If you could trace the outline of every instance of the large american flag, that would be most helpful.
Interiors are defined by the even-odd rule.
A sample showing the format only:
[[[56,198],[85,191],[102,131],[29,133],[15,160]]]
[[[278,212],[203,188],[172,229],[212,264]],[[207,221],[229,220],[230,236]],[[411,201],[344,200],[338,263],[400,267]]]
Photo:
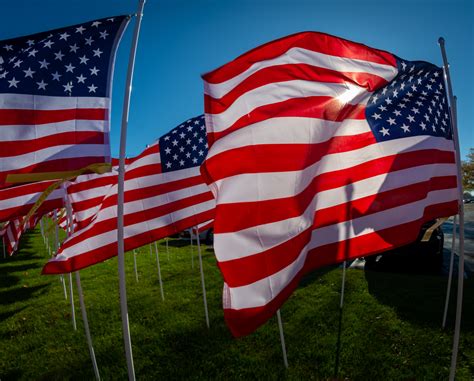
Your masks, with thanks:
[[[188,120],[164,135],[137,157],[128,161],[125,171],[125,193],[124,220],[125,250],[131,250],[212,219],[214,215],[215,203],[213,196],[200,173],[199,167],[207,153],[207,144],[204,117],[200,116]],[[50,260],[43,269],[44,274],[61,273],[75,271],[102,261],[117,255],[117,169],[105,175],[84,175],[79,177],[67,187],[68,198],[71,204],[76,224],[75,233],[62,244],[57,256]]]
[[[6,181],[7,174],[60,172],[80,169],[90,164],[110,161],[109,132],[111,84],[116,48],[130,16],[117,16],[18,38],[0,41],[0,188],[9,185]]]
[[[212,144],[202,170],[216,198],[216,214],[214,224],[214,248],[225,282],[223,297],[225,318],[234,335],[239,336],[250,333],[272,316],[297,286],[302,276],[313,269],[358,257],[374,254],[415,241],[423,223],[432,219],[457,213],[458,200],[455,158],[442,70],[430,63],[405,61],[389,53],[322,33],[304,32],[274,41],[248,52],[218,69],[203,76],[205,83],[205,106],[208,140]]]

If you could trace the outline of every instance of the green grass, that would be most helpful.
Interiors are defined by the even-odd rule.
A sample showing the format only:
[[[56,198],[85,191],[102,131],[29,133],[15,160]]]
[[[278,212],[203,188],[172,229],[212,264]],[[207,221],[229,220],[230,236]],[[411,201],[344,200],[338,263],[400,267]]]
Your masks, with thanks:
[[[306,277],[298,289],[281,309],[290,366],[288,370],[283,368],[276,318],[272,319],[254,334],[241,339],[233,339],[224,323],[221,302],[222,282],[212,250],[204,247],[204,263],[211,327],[206,329],[197,257],[192,270],[190,246],[180,241],[170,241],[170,259],[167,258],[164,242],[160,242],[162,272],[166,300],[161,302],[154,256],[150,258],[148,246],[138,250],[139,283],[135,282],[132,254],[126,256],[129,316],[137,380],[219,379],[224,380],[311,380],[341,379],[362,380],[446,380],[449,372],[454,311],[449,316],[449,327],[444,333],[440,328],[446,283],[444,277],[374,273],[348,269],[344,312],[340,320],[339,305],[341,270],[333,267],[320,270]],[[61,285],[57,276],[41,276],[40,271],[48,256],[38,229],[26,235],[20,251],[13,258],[0,259],[0,380],[66,379],[93,380],[93,374],[76,296],[77,332],[72,331],[69,302],[64,299]],[[99,369],[104,380],[126,379],[127,372],[123,350],[118,294],[117,261],[113,259],[80,272]],[[466,288],[458,372],[458,380],[472,380],[474,376],[474,284],[468,280]]]

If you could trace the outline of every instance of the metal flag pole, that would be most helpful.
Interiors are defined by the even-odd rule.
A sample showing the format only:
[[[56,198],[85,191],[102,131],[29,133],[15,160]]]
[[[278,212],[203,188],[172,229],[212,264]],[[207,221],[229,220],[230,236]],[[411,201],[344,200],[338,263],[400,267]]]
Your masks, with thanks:
[[[462,177],[459,140],[455,108],[456,103],[453,94],[449,67],[445,47],[445,40],[441,36],[438,41],[439,43],[443,60],[445,79],[449,100],[451,105],[450,110],[453,132],[453,139],[456,156],[457,169],[458,175],[459,209],[458,213],[459,217],[459,257],[458,280],[457,300],[455,326],[449,380],[454,381],[456,371],[457,359],[459,347],[461,319],[463,296],[464,270],[464,210],[462,190]]]
[[[278,309],[277,312],[277,317],[279,329],[280,339],[282,348],[283,360],[286,369],[287,367],[288,369],[288,364],[286,348],[284,334],[281,316],[280,311],[280,309]]]
[[[73,288],[72,274],[70,272],[69,275],[69,286],[70,296],[71,310],[71,317],[74,331],[75,330],[77,330],[77,327],[75,313],[74,299]]]
[[[449,272],[448,279],[446,296],[445,305],[442,323],[442,328],[444,329],[446,325],[447,314],[448,312],[451,289],[453,271],[454,263],[455,248],[456,234],[457,216],[454,216],[453,223],[452,241],[450,257]]]
[[[205,313],[206,324],[208,328],[210,327],[208,310],[205,283],[203,268],[201,251],[200,240],[199,234],[197,226],[196,227],[197,245],[199,262],[202,287],[203,295],[203,301],[204,305]],[[191,237],[192,235],[192,228],[191,230]]]
[[[162,281],[160,264],[159,257],[159,253],[156,241],[154,243],[156,258],[157,264],[157,268],[159,281],[161,297],[164,302],[164,294],[163,285]],[[150,253],[152,249],[150,244]]]
[[[136,250],[133,250],[134,262],[134,269],[136,281],[138,284],[138,274],[137,269],[136,254]]]
[[[55,254],[57,254],[59,249],[59,229],[58,222],[57,209],[55,209],[54,212],[55,233]],[[60,275],[60,282],[62,283],[64,295],[64,296],[67,301],[67,292],[65,283],[63,275]]]
[[[126,357],[129,380],[135,380],[135,374],[129,325],[125,274],[124,241],[124,186],[126,143],[127,131],[130,103],[133,75],[137,46],[143,11],[145,0],[139,0],[134,31],[128,65],[128,69],[125,90],[122,116],[120,142],[119,166],[118,177],[118,194],[117,219],[118,266],[121,315],[124,345]]]
[[[84,328],[88,345],[89,351],[93,366],[93,368],[96,380],[100,380],[100,376],[98,368],[94,350],[92,341],[90,331],[87,314],[83,295],[80,277],[79,271],[76,271],[75,273],[77,290],[79,297],[80,306],[84,325]]]
[[[341,289],[340,304],[340,309],[342,309],[343,308],[344,298],[345,285],[346,271],[346,261],[343,262],[342,279]]]

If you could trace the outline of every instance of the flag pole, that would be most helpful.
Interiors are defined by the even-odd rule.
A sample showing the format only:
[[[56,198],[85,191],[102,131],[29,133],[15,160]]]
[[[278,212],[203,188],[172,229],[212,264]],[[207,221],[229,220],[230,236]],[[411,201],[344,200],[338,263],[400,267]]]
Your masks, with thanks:
[[[57,255],[59,248],[59,229],[58,222],[57,209],[55,209],[54,212],[55,233],[55,254]],[[64,295],[64,296],[67,301],[67,292],[65,283],[63,275],[60,275],[60,282],[62,283]]]
[[[136,250],[133,250],[134,262],[134,269],[136,281],[138,284],[138,274],[137,269],[136,254]]]
[[[121,127],[119,163],[118,180],[117,230],[118,256],[119,289],[122,325],[124,345],[126,357],[129,380],[135,381],[135,374],[130,334],[129,325],[125,274],[124,241],[124,183],[125,167],[126,141],[130,102],[133,74],[138,40],[145,0],[139,0],[136,16],[136,20],[129,59],[123,107]]]
[[[196,225],[196,230],[198,254],[200,269],[201,280],[202,286],[203,296],[203,300],[205,312],[205,316],[207,328],[209,328],[210,327],[208,310],[205,283],[203,268],[202,258],[201,251],[200,240],[198,228]],[[191,229],[191,237],[192,235],[192,230],[194,229]]]
[[[71,317],[74,329],[76,332],[77,328],[75,313],[75,309],[74,300],[73,288],[72,273],[69,273],[69,287],[70,293],[71,313]],[[68,238],[72,233],[73,226],[72,215],[72,211],[70,205],[66,200],[65,204],[68,206],[66,206],[67,220],[66,230],[67,236]]]
[[[451,290],[452,279],[454,263],[455,248],[456,234],[457,216],[454,216],[453,222],[452,241],[450,257],[449,273],[448,278],[447,288],[443,318],[442,323],[442,328],[444,329],[446,325],[447,314],[449,306],[449,302]]]
[[[463,296],[464,268],[464,210],[462,190],[462,177],[459,140],[455,108],[456,104],[453,94],[449,67],[445,47],[445,40],[441,36],[438,40],[442,54],[444,70],[449,100],[451,105],[450,110],[453,131],[453,140],[455,149],[458,175],[459,209],[459,257],[458,280],[457,300],[455,326],[449,380],[454,381],[456,371],[457,359],[459,347],[461,319]]]
[[[280,309],[278,309],[277,312],[277,317],[279,329],[280,339],[282,348],[283,360],[286,369],[287,367],[288,369],[288,364],[286,348],[284,334],[281,316],[280,311]]]
[[[157,264],[157,268],[159,281],[161,297],[164,302],[164,295],[163,284],[161,275],[161,271],[159,257],[159,253],[156,241],[154,243],[156,258]],[[152,250],[151,244],[150,247],[150,254]]]

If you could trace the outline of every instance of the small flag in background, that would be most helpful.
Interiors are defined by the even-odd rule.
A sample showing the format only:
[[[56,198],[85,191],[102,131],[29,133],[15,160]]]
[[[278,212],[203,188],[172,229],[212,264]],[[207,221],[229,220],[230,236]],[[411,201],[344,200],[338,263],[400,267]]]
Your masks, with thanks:
[[[27,229],[32,229],[36,226],[40,219],[39,215],[34,215],[22,226],[23,221],[24,217],[20,217],[13,220],[7,222],[3,228],[4,232],[4,243],[6,247],[7,253],[11,256],[18,248],[19,242],[22,235]]]
[[[137,157],[130,160],[125,170],[125,190],[124,221],[125,249],[128,251],[169,236],[213,218],[215,204],[213,196],[201,176],[199,168],[207,152],[207,146],[204,117],[200,116],[191,119],[170,131],[149,147]],[[78,226],[74,234],[63,242],[58,255],[49,261],[42,270],[44,274],[62,273],[75,271],[102,261],[117,255],[117,172],[113,170],[112,174],[80,176],[66,188]]]
[[[458,200],[456,167],[452,134],[442,70],[430,63],[405,61],[387,52],[321,33],[304,32],[274,41],[253,50],[204,76],[206,123],[210,150],[201,170],[217,199],[214,227],[214,248],[225,283],[223,298],[225,318],[234,336],[249,334],[272,316],[297,286],[302,276],[315,268],[385,251],[415,241],[422,224],[435,218],[457,214]]]
[[[130,16],[119,16],[17,38],[0,41],[0,188],[8,186],[7,175],[35,173],[52,174],[49,178],[62,177],[59,173],[77,170],[94,163],[110,162],[109,131],[110,91],[116,48]]]

